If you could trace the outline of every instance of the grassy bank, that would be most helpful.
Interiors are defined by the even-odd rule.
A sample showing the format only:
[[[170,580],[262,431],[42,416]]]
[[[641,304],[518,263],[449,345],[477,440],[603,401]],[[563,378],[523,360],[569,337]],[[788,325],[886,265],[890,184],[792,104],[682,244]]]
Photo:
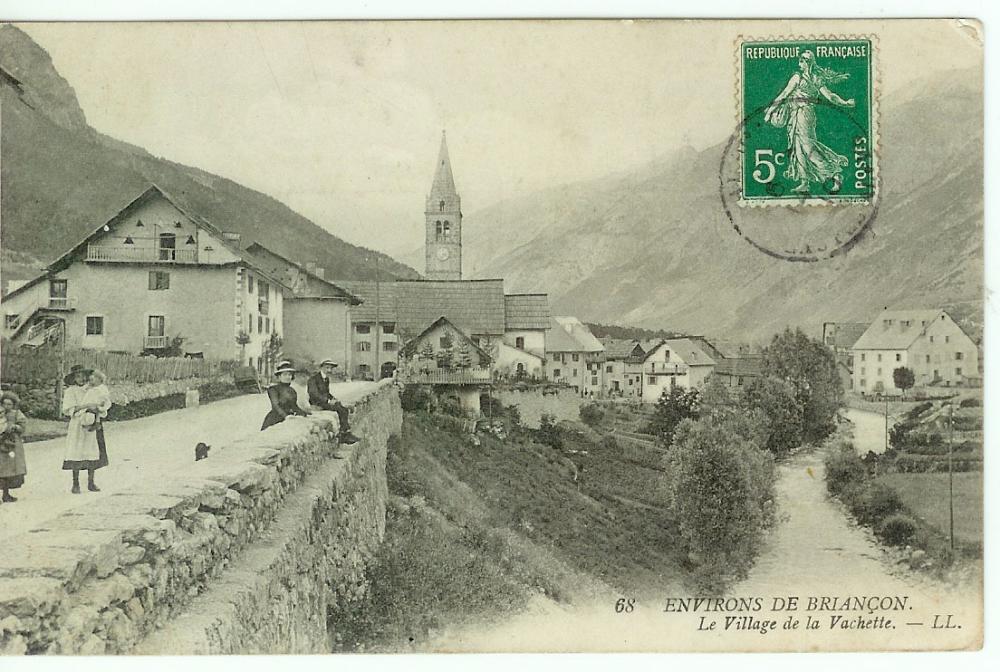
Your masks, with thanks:
[[[898,494],[903,504],[915,516],[931,527],[940,535],[947,536],[949,531],[949,496],[948,475],[944,473],[895,473],[878,477],[877,481],[893,488]],[[956,543],[965,546],[981,546],[983,539],[983,476],[981,472],[954,473],[954,514]]]
[[[366,603],[334,617],[337,633],[333,648],[340,651],[400,651],[420,647],[444,627],[475,626],[504,618],[538,596],[565,603],[645,590],[661,593],[676,588],[682,577],[681,560],[674,552],[677,531],[665,513],[658,454],[622,461],[620,448],[582,426],[564,426],[562,450],[534,442],[530,432],[519,432],[503,441],[482,433],[476,446],[453,419],[421,413],[406,413],[401,437],[390,445],[387,469],[391,498],[385,541],[370,572]]]

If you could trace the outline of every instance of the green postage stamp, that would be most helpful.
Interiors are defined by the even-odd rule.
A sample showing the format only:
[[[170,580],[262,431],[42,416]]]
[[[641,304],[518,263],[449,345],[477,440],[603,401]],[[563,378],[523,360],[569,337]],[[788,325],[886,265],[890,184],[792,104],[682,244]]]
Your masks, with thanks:
[[[837,38],[783,38],[739,41],[741,146],[741,204],[813,204],[868,203],[875,199],[877,186],[876,149],[875,70],[873,40],[867,37]]]

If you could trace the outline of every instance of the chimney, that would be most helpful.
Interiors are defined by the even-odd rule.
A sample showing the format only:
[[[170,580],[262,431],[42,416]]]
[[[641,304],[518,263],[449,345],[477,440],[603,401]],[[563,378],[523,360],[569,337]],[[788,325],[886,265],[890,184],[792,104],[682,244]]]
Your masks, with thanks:
[[[240,245],[241,238],[241,234],[234,232],[223,232],[223,237],[226,241],[234,244],[238,246]]]

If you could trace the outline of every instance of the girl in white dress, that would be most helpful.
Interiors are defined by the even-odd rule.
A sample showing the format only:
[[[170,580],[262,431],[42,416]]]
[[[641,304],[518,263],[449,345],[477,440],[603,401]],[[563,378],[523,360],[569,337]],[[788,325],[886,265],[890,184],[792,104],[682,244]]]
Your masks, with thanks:
[[[95,471],[109,464],[104,436],[102,419],[106,417],[111,405],[110,392],[105,383],[107,377],[97,369],[89,371],[89,379],[85,387],[72,386],[65,391],[62,412],[70,417],[66,443],[66,450],[62,469],[72,471],[72,493],[80,494],[79,472],[85,469],[88,474],[88,491],[95,492],[100,491],[95,482]]]

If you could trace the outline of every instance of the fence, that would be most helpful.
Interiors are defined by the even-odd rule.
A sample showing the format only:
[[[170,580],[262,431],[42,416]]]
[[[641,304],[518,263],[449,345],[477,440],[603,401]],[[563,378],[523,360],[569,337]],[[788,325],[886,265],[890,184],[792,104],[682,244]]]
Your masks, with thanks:
[[[123,353],[115,353],[87,350],[66,350],[63,371],[68,371],[72,365],[78,364],[88,368],[98,368],[106,374],[110,383],[145,383],[192,378],[213,378],[233,373],[235,362],[186,358],[166,358],[144,357]],[[59,377],[59,349],[49,346],[28,351],[10,349],[3,353],[1,378],[4,383],[19,383],[26,384],[43,381],[54,381]]]

